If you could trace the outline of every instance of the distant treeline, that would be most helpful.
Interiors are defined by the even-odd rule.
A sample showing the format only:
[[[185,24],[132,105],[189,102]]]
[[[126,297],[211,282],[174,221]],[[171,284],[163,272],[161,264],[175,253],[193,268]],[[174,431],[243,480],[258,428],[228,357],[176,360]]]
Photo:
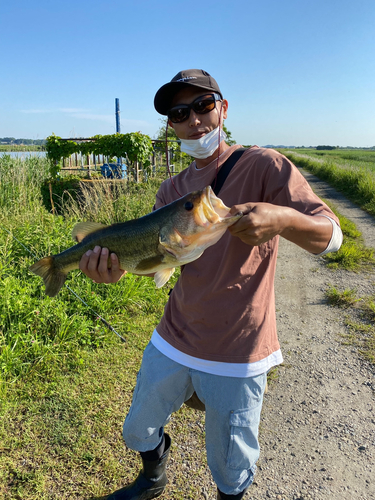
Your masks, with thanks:
[[[316,147],[316,150],[334,150],[338,148],[334,146],[332,146],[324,145],[320,145]]]
[[[44,151],[45,147],[46,141],[45,139],[25,139],[23,138],[17,139],[13,137],[5,137],[0,139],[0,152],[13,152],[36,151]]]
[[[45,145],[46,141],[45,139],[25,139],[23,138],[17,139],[13,137],[3,137],[5,138],[0,138],[0,144],[9,145],[36,145],[40,146]]]
[[[0,137],[0,144],[7,144],[11,145],[13,144],[19,146],[42,146],[46,143],[46,139],[16,139],[13,137]]]

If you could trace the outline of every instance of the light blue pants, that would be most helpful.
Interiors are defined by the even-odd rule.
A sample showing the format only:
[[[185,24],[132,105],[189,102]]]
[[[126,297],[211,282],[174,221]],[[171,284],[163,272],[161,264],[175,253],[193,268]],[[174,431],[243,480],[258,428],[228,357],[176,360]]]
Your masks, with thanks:
[[[224,493],[232,495],[240,493],[252,483],[256,468],[256,462],[259,456],[258,430],[261,410],[266,381],[266,373],[251,378],[239,378],[213,375],[186,367],[167,358],[150,343],[145,350],[134,393],[132,404],[123,426],[123,436],[127,447],[140,452],[148,451],[157,447],[160,442],[164,427],[168,422],[172,413],[179,409],[195,390],[199,398],[206,405],[206,417],[205,421],[207,461],[217,487]]]

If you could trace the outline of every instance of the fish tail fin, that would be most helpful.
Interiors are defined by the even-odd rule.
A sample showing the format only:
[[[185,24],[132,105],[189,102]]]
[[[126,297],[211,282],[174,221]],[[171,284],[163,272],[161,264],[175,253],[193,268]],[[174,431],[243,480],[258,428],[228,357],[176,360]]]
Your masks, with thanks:
[[[34,264],[29,268],[31,272],[43,278],[45,286],[45,292],[47,296],[53,297],[57,295],[64,283],[66,279],[67,275],[55,266],[54,258],[53,256],[49,256],[43,258]]]

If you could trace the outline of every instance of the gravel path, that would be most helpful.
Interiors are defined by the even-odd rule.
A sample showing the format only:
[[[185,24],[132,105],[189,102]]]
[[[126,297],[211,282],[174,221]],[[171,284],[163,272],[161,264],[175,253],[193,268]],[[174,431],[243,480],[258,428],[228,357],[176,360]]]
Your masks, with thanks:
[[[278,370],[278,379],[271,385],[263,407],[261,429],[261,456],[258,462],[259,469],[254,485],[245,498],[257,500],[271,498],[287,500],[292,499],[368,500],[375,499],[375,368],[363,360],[353,346],[344,346],[340,335],[347,333],[344,323],[344,311],[325,304],[324,291],[331,285],[341,289],[358,289],[358,296],[373,293],[374,276],[327,269],[321,258],[316,258],[284,240],[280,243],[276,282],[276,295],[278,330],[285,362]],[[318,195],[335,203],[340,213],[356,223],[368,246],[375,246],[375,220],[312,175],[303,172]]]

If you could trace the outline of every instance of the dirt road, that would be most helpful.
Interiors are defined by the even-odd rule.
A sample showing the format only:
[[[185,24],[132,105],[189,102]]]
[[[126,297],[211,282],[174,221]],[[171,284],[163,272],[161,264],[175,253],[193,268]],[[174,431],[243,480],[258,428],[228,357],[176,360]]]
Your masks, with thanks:
[[[368,500],[375,498],[375,368],[365,362],[354,347],[343,345],[341,335],[347,333],[344,323],[344,311],[326,304],[324,293],[330,284],[340,289],[357,289],[359,296],[373,293],[374,276],[343,271],[334,272],[327,269],[322,261],[284,240],[280,244],[276,283],[276,295],[278,330],[285,362],[278,370],[278,378],[271,386],[264,403],[261,427],[261,457],[258,463],[259,470],[254,485],[245,498],[257,500],[271,498],[288,500],[293,499]],[[363,234],[367,245],[375,247],[375,225],[374,220],[311,175],[304,173],[319,196],[332,200],[343,215],[354,221]]]

